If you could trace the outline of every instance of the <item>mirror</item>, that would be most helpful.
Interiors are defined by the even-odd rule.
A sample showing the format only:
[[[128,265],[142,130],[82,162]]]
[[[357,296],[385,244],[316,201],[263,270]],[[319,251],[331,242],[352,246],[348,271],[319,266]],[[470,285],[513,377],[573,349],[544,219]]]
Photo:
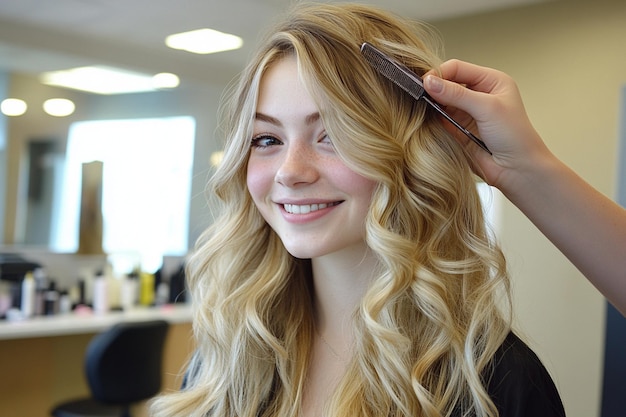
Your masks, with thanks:
[[[105,181],[118,177],[118,187],[104,185],[105,222],[120,222],[138,209],[154,212],[161,210],[183,209],[190,219],[184,224],[184,250],[191,246],[206,223],[205,195],[203,191],[210,168],[209,155],[218,148],[213,138],[216,109],[221,89],[198,85],[173,91],[114,96],[98,96],[45,86],[39,83],[36,77],[25,74],[9,74],[6,78],[10,95],[34,104],[52,96],[69,98],[76,103],[76,112],[69,117],[55,118],[35,108],[19,117],[4,118],[6,138],[3,156],[6,162],[1,164],[5,191],[2,243],[6,245],[31,246],[71,252],[77,250],[77,212],[72,219],[61,221],[68,212],[68,200],[73,200],[77,211],[80,195],[80,173],[77,169],[80,163],[93,159],[108,159],[105,170]],[[169,189],[188,190],[183,197],[164,192],[165,171],[187,170],[186,183]],[[120,192],[124,183],[133,184],[139,200]],[[109,125],[114,125],[118,126],[99,142],[92,140]],[[187,153],[178,157],[184,166],[177,166],[172,156],[183,147]],[[83,150],[83,156],[77,156],[75,143],[90,142]],[[135,234],[146,233],[130,229],[124,240],[130,240]],[[149,187],[154,184],[152,196],[138,192]],[[185,129],[179,124],[172,128],[165,125],[186,120]],[[108,224],[110,230],[119,229],[114,225]],[[190,139],[184,142],[184,131]],[[84,129],[91,124],[91,130]]]
[[[1,2],[0,7],[0,101],[8,97],[18,98],[27,102],[28,110],[22,116],[8,117],[0,114],[0,246],[34,246],[51,248],[51,243],[55,202],[65,169],[70,131],[73,123],[86,121],[187,117],[195,119],[195,135],[191,160],[190,202],[188,206],[187,243],[189,248],[209,222],[204,191],[210,168],[210,155],[221,147],[215,140],[217,106],[225,86],[241,69],[260,27],[275,13],[274,7],[252,1],[247,9],[253,12],[245,16],[230,5],[199,3],[193,6],[199,9],[171,7],[168,3],[155,4],[153,13],[146,13],[144,3],[77,4],[74,0],[54,2]],[[80,67],[90,65],[103,65],[151,75],[164,72],[175,73],[180,79],[179,88],[143,93],[108,95],[93,94],[48,86],[41,83],[39,77],[42,72]],[[197,55],[171,49],[165,45],[164,40],[168,34],[214,25],[216,15],[220,22],[228,21],[229,30],[243,36],[246,41],[242,50],[219,54]],[[51,117],[42,111],[42,103],[49,98],[67,98],[74,102],[77,110],[68,117]],[[150,150],[132,156],[138,160],[151,160]]]

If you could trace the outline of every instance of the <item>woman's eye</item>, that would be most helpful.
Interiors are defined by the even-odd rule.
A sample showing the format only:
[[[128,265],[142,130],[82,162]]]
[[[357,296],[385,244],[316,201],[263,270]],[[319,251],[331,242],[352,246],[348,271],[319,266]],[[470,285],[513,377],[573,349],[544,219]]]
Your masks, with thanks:
[[[320,141],[322,143],[333,145],[332,141],[327,133],[325,133],[321,136]]]
[[[278,145],[282,144],[282,142],[276,138],[270,135],[259,135],[252,138],[251,142],[251,146],[255,148],[266,148],[271,146]]]

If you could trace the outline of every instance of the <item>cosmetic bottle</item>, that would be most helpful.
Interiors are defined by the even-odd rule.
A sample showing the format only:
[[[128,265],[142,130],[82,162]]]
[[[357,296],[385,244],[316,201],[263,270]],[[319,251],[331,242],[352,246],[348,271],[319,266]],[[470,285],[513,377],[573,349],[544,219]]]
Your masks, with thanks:
[[[7,312],[12,306],[12,298],[10,292],[10,288],[8,284],[0,280],[0,320],[4,318]]]
[[[71,298],[68,291],[64,290],[63,290],[59,292],[58,314],[67,314],[71,312],[72,310],[72,303]]]
[[[45,297],[47,290],[44,286],[43,287],[39,281],[35,281],[35,290],[34,313],[35,316],[41,316],[45,314]]]
[[[131,275],[127,275],[122,278],[121,291],[120,300],[121,298],[121,306],[124,311],[132,309],[136,305],[137,297],[137,280]]]
[[[108,288],[107,280],[105,275],[101,271],[96,274],[93,283],[93,309],[96,314],[104,314],[109,311]]]
[[[85,281],[82,277],[77,280],[77,299],[75,305],[86,305],[87,303],[86,286]]]
[[[139,303],[143,306],[149,306],[153,305],[155,297],[155,282],[154,275],[150,273],[144,272],[140,272],[140,285]]]
[[[44,301],[44,315],[54,315],[58,314],[59,302],[59,293],[56,289],[56,284],[54,281],[50,281],[49,287],[45,294]]]
[[[170,291],[168,282],[162,280],[157,286],[156,290],[155,303],[158,306],[167,304],[169,301],[169,295]]]
[[[26,273],[21,286],[21,309],[22,315],[26,318],[32,317],[34,315],[35,307],[35,282],[34,278],[33,273],[29,271]]]
[[[47,290],[48,290],[47,277],[44,270],[41,268],[36,268],[33,272],[33,276],[35,283],[35,293],[34,316],[40,316],[45,314],[45,298]]]

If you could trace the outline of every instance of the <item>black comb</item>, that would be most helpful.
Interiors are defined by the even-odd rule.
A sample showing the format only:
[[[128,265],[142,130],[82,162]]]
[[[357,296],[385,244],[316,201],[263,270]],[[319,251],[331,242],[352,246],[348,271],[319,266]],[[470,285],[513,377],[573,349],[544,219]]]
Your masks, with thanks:
[[[436,102],[425,92],[422,79],[416,74],[405,66],[385,54],[370,44],[366,42],[361,45],[361,52],[365,59],[375,70],[395,84],[417,100],[422,99],[443,116],[485,151],[491,154],[484,142],[457,122],[442,109],[440,105]]]

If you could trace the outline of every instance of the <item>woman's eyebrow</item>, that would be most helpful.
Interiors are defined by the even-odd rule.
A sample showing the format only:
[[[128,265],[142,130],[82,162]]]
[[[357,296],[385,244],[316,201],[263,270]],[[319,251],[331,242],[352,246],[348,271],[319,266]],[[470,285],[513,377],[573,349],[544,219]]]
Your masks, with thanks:
[[[319,112],[315,112],[307,116],[305,119],[306,124],[310,125],[319,121],[321,117]]]
[[[278,126],[282,126],[282,123],[277,119],[268,115],[259,112],[255,112],[255,120],[269,123]]]
[[[282,123],[278,119],[260,112],[255,112],[255,120],[265,122],[272,124],[276,126],[282,126]],[[315,123],[319,121],[321,117],[319,112],[315,112],[310,114],[305,117],[305,123],[309,125]]]

